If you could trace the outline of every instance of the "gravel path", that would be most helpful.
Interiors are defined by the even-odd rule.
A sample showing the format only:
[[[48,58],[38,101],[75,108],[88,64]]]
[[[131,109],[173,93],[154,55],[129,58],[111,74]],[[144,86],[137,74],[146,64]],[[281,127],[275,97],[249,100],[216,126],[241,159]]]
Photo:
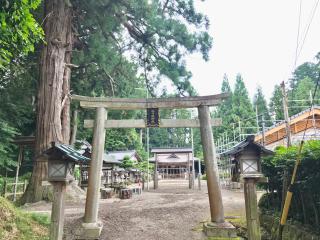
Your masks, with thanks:
[[[205,181],[202,182],[202,190],[188,190],[188,181],[182,180],[168,180],[159,182],[159,189],[155,191],[151,190],[140,195],[127,200],[121,200],[116,198],[103,200],[100,201],[99,216],[104,225],[100,239],[111,240],[149,240],[168,239],[172,240],[201,239],[205,239],[201,231],[201,222],[208,220],[210,216],[207,191]],[[226,216],[244,216],[245,213],[243,192],[237,191],[222,190],[225,213]],[[76,224],[80,224],[80,219],[83,215],[84,211],[84,202],[78,203],[67,204],[66,210],[65,233],[70,236]],[[42,204],[36,206],[29,206],[27,210],[36,211],[50,211],[50,204]],[[73,239],[69,236],[68,240]]]

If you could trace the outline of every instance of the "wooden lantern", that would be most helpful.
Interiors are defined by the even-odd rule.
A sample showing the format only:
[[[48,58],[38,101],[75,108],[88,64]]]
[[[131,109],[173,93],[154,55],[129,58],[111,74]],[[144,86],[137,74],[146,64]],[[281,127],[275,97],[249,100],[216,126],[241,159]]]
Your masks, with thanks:
[[[223,156],[231,157],[233,163],[235,167],[234,174],[238,175],[233,178],[238,180],[236,181],[240,181],[240,174],[243,176],[258,175],[262,175],[261,168],[261,156],[266,155],[273,154],[273,152],[267,149],[259,144],[254,142],[254,135],[250,135],[243,141],[238,144],[233,148],[227,152],[223,153]]]
[[[74,180],[74,177],[73,177],[75,162],[71,161],[67,159],[65,160],[52,159],[48,160],[48,181],[53,182],[53,181],[57,181],[70,182]]]
[[[83,156],[70,146],[62,144],[58,144],[53,142],[52,147],[45,152],[48,162],[48,181],[53,182],[70,182],[74,180],[74,172],[75,164],[89,160]]]

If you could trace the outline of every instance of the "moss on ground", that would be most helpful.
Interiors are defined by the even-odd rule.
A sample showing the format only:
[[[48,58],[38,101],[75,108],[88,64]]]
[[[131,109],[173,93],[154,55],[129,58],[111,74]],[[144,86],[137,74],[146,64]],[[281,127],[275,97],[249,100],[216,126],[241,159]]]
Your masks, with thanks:
[[[208,237],[207,240],[239,240],[243,239],[239,237],[235,238],[222,238],[212,237]]]
[[[242,214],[237,213],[229,213],[228,216],[225,217],[225,220],[231,223],[236,227],[238,238],[225,238],[209,237],[205,239],[207,240],[240,240],[244,238],[241,238],[246,236],[246,221],[245,216],[242,216]],[[203,231],[203,224],[210,221],[210,219],[208,219],[201,222],[196,226],[192,229],[192,231],[199,232]]]
[[[50,222],[48,215],[40,214],[28,213],[21,210],[17,208],[11,203],[7,200],[1,197],[0,198],[0,239],[13,240],[13,239],[26,240],[45,240],[49,239],[48,235]]]

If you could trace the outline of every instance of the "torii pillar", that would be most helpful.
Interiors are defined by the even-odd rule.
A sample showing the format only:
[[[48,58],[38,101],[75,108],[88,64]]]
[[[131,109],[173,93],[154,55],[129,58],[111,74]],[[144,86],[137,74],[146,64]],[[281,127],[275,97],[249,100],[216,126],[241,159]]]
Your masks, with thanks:
[[[204,159],[205,163],[207,180],[207,184],[209,200],[211,218],[211,222],[204,224],[204,231],[207,236],[214,237],[218,237],[231,238],[236,237],[236,231],[233,225],[227,222],[225,222],[223,205],[221,191],[219,181],[219,175],[218,171],[216,153],[214,143],[211,124],[210,123],[210,115],[209,106],[205,105],[200,105],[198,108],[198,112],[200,124],[201,141],[202,141]]]
[[[103,161],[103,157],[106,131],[105,126],[105,121],[107,117],[107,110],[103,107],[97,107],[96,110],[95,126],[94,127],[93,138],[92,153],[89,171],[89,175],[86,201],[85,212],[82,225],[84,231],[77,239],[98,239],[101,233],[102,228],[102,224],[98,220],[98,215],[100,194],[101,176],[101,172]]]

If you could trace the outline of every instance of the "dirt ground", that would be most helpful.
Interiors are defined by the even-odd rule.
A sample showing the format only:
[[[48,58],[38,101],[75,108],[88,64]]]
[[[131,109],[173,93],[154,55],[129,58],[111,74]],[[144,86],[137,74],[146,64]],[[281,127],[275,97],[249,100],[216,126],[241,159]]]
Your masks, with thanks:
[[[207,190],[205,181],[202,181],[202,191],[197,190],[197,184],[195,190],[189,190],[187,180],[164,180],[159,182],[159,190],[144,191],[141,195],[135,195],[132,199],[122,200],[116,198],[100,200],[99,216],[103,224],[103,229],[100,239],[109,240],[149,240],[168,239],[172,240],[201,239],[205,239],[200,229],[203,221],[209,220],[210,216]],[[244,217],[245,213],[243,191],[238,191],[222,190],[225,215],[229,216]],[[68,237],[66,239],[71,240],[76,225],[81,223],[81,218],[84,213],[84,200],[77,203],[67,203],[66,208],[65,233]],[[42,203],[26,207],[27,210],[41,212],[50,212],[51,204],[47,203]]]

